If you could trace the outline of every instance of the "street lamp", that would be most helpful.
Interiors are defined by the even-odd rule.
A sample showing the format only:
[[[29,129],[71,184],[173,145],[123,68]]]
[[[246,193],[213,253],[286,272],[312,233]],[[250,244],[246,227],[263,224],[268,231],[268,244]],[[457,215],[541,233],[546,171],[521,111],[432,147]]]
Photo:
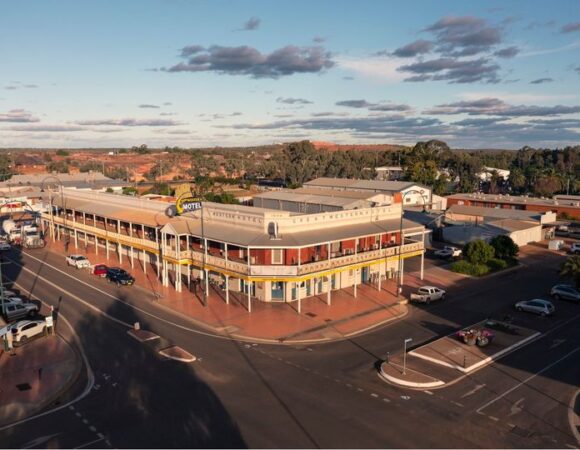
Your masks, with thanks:
[[[403,375],[407,374],[406,373],[406,363],[407,345],[408,343],[412,342],[413,339],[412,338],[408,338],[404,340],[404,346],[403,365]]]
[[[420,190],[413,189],[406,192],[402,195],[401,204],[401,209],[399,241],[398,261],[397,284],[397,291],[396,296],[399,297],[401,293],[402,289],[401,275],[402,265],[402,260],[401,256],[403,241],[403,226],[404,206],[404,202],[406,195],[414,193],[419,194],[423,204],[423,213],[426,209],[425,199],[423,195],[424,191]]]

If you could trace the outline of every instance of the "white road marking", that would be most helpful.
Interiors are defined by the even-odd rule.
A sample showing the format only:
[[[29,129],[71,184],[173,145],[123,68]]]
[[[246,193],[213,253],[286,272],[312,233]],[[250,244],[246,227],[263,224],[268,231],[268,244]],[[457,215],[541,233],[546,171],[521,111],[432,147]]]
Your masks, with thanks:
[[[566,342],[566,339],[554,339],[552,345],[551,344],[550,349],[553,349]]]
[[[116,301],[125,305],[130,308],[143,314],[180,329],[193,333],[224,340],[236,340],[229,337],[205,332],[182,325],[163,318],[156,315],[131,304],[73,276],[30,254],[30,253],[23,251],[22,253],[44,265],[45,265],[82,284]],[[74,295],[65,290],[61,287],[54,284],[27,268],[12,259],[11,262],[40,279],[47,282],[68,295]],[[90,308],[97,310],[101,314],[115,321],[123,322],[108,315],[97,308],[79,299],[84,304]],[[131,328],[134,324],[127,324]]]
[[[515,415],[519,413],[523,410],[523,406],[519,406],[522,405],[525,399],[526,398],[521,398],[518,400],[511,406],[509,416],[511,416]]]
[[[97,439],[79,446],[75,447],[77,449],[81,449],[89,446],[90,445],[94,444],[103,440],[103,438],[98,438],[100,439]]]
[[[89,425],[89,428],[91,431],[96,433],[97,430],[96,427],[91,425],[90,427]]]
[[[467,392],[460,397],[461,398],[465,398],[475,393],[479,390],[486,386],[486,384],[480,384],[482,385],[477,385],[475,388],[470,391]]]
[[[371,393],[370,395],[375,398],[378,398],[378,394],[374,393]]]
[[[434,393],[430,391],[426,390],[422,392],[425,392],[423,393],[430,395],[434,395]]]
[[[390,399],[386,398],[383,398],[383,402],[385,402],[390,403]]]
[[[493,416],[488,416],[489,418],[490,419],[494,421],[499,421],[499,419],[497,417]]]
[[[578,347],[573,350],[565,355],[561,358],[547,366],[542,369],[506,391],[504,393],[488,402],[476,410],[477,413],[480,413],[481,411],[494,403],[530,381],[537,376],[548,370],[570,356],[580,350],[580,347]]]

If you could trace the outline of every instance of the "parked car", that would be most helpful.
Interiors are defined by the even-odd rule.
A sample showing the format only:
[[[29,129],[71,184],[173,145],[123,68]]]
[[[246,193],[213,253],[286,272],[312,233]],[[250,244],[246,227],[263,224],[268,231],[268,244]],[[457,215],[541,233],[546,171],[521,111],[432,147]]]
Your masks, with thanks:
[[[26,302],[20,297],[16,296],[11,296],[9,297],[5,296],[4,298],[4,302],[5,304],[10,303],[14,303],[21,304]]]
[[[462,253],[462,250],[452,246],[446,246],[441,249],[434,252],[434,255],[440,258],[451,258],[460,257]]]
[[[572,286],[568,285],[561,284],[553,287],[550,293],[552,297],[556,300],[560,299],[569,300],[580,303],[580,291]]]
[[[82,255],[70,255],[66,257],[66,261],[69,266],[73,266],[77,268],[78,269],[90,267],[91,265],[90,261],[84,256]]]
[[[36,320],[25,320],[17,322],[11,325],[10,329],[13,337],[13,342],[20,345],[25,344],[31,339],[36,336],[41,334],[45,334],[46,330],[46,325],[45,320],[38,319]]]
[[[580,253],[580,243],[572,243],[572,244],[570,248],[570,253],[575,254],[576,254]]]
[[[445,290],[436,287],[430,286],[424,286],[419,288],[416,294],[411,294],[410,299],[412,301],[429,304],[431,301],[442,300],[445,298],[446,292]]]
[[[108,268],[106,265],[100,264],[98,264],[93,267],[93,274],[100,277],[106,277]]]
[[[106,277],[109,282],[115,283],[118,285],[133,285],[135,280],[130,274],[123,269],[119,268],[108,268],[107,270]]]
[[[26,317],[32,317],[39,311],[39,307],[33,303],[17,303],[9,302],[7,305],[5,302],[5,312],[4,316],[7,321],[12,321]]]
[[[7,251],[11,250],[11,245],[9,243],[5,242],[0,242],[0,251]]]
[[[555,311],[555,307],[550,301],[542,299],[531,299],[533,300],[521,301],[515,304],[515,309],[519,311],[523,311],[538,314],[542,316],[547,316],[552,315]]]
[[[17,297],[18,295],[13,291],[5,289],[1,287],[0,288],[0,293],[4,293],[3,294],[5,298]]]

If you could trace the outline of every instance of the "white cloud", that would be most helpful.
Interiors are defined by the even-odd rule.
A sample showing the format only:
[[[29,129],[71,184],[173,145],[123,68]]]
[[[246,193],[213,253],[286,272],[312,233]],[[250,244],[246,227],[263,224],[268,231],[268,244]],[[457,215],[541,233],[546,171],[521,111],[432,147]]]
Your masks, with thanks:
[[[455,94],[456,97],[466,100],[477,100],[483,98],[496,98],[506,102],[533,103],[551,103],[555,101],[572,100],[579,98],[579,95],[575,94],[550,94],[542,95],[544,94],[522,93],[503,92],[491,91],[469,91]]]
[[[405,60],[400,58],[371,56],[365,57],[356,57],[338,56],[335,59],[339,67],[352,71],[371,80],[386,83],[394,83],[403,81],[408,75],[397,71],[397,69]]]

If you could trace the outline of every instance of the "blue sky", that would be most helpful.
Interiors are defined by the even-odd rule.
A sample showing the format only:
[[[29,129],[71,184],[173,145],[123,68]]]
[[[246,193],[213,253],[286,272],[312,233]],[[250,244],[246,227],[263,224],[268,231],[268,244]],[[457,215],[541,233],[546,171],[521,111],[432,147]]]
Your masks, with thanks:
[[[261,1],[122,0],[110,1],[15,1],[0,0],[0,147],[117,147],[137,145],[185,147],[251,145],[307,139],[349,143],[413,143],[435,137],[461,148],[518,148],[524,145],[558,147],[580,143],[580,11],[577,0],[488,2],[462,1],[305,1],[283,2]]]

